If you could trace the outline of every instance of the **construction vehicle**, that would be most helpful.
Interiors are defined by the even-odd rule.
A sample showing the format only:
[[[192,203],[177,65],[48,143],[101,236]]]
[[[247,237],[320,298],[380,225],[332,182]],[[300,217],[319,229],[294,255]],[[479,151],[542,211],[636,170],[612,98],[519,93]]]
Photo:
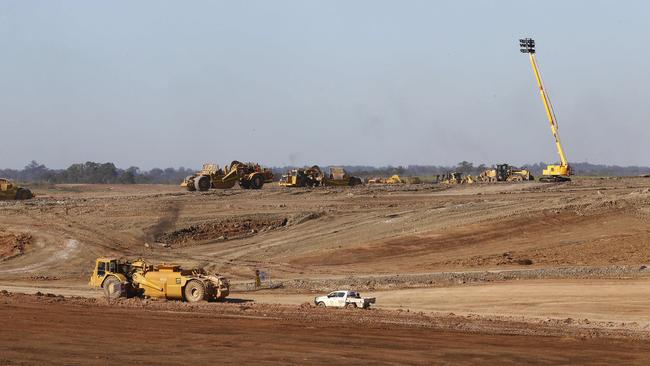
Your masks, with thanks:
[[[169,264],[151,265],[141,258],[132,262],[115,258],[98,258],[88,285],[93,288],[102,288],[108,299],[115,299],[122,297],[141,296],[155,298],[182,300],[189,302],[195,302],[205,300],[221,300],[229,295],[229,281],[223,277],[215,274],[208,274],[202,269],[182,270],[179,265]]]
[[[457,172],[448,172],[450,173],[443,174],[440,181],[441,184],[463,184],[463,173]]]
[[[567,159],[559,137],[558,129],[558,125],[552,105],[544,87],[535,56],[535,41],[530,38],[520,39],[520,49],[522,53],[527,53],[539,88],[542,101],[545,108],[547,117],[549,121],[552,133],[554,137],[557,150],[560,157],[560,165],[549,165],[543,171],[543,175],[539,180],[543,182],[555,182],[570,181],[570,177],[573,173]]]
[[[15,185],[11,180],[4,178],[0,178],[0,200],[25,200],[33,198],[34,196],[30,190],[26,188]]]
[[[484,170],[486,171],[481,172],[478,178],[479,182],[514,182],[527,181],[534,180],[534,177],[529,170],[525,169],[520,169],[515,167],[508,164],[497,164],[495,168]]]
[[[363,184],[361,178],[349,175],[345,169],[341,167],[330,167],[330,173],[323,176],[322,185],[327,186],[354,186]]]
[[[392,175],[392,176],[388,178],[378,177],[368,179],[367,182],[369,184],[402,184],[407,183],[406,180],[402,179],[399,175]]]
[[[478,177],[470,175],[468,175],[463,177],[461,183],[464,184],[474,184],[478,182]]]
[[[240,187],[244,189],[261,189],[265,183],[272,182],[274,178],[273,174],[269,169],[261,168],[259,164],[249,163],[242,163],[238,161],[232,161],[230,165],[227,165],[222,168],[214,164],[204,164],[202,170],[191,176],[186,177],[180,185],[190,191],[206,191],[211,188],[220,189],[226,189],[234,187],[235,183],[239,182]]]
[[[368,179],[367,182],[369,184],[386,184],[390,185],[397,184],[418,184],[422,183],[419,177],[407,177],[403,178],[398,175],[393,175],[388,178],[377,177]]]
[[[315,165],[310,168],[298,169],[293,169],[282,175],[279,184],[280,186],[291,187],[315,187],[320,186],[322,182],[324,177],[323,173],[319,167]]]

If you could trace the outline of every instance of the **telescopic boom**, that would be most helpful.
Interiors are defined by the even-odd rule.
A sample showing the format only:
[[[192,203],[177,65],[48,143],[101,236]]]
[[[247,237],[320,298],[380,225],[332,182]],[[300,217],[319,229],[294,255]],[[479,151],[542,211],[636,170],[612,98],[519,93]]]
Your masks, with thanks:
[[[566,155],[562,146],[558,130],[558,126],[552,105],[544,87],[535,56],[535,40],[528,38],[520,39],[521,52],[529,55],[530,62],[540,91],[541,98],[545,108],[546,112],[556,144],[557,151],[560,157],[561,165],[549,165],[543,172],[543,176],[539,181],[567,181],[571,179],[569,177],[572,173]]]

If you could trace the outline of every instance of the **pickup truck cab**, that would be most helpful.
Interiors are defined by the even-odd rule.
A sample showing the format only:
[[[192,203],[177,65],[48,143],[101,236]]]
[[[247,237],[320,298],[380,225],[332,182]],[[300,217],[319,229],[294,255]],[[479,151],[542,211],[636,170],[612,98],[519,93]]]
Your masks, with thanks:
[[[325,296],[316,297],[314,300],[315,305],[320,307],[359,308],[368,309],[370,305],[375,303],[376,299],[374,298],[363,298],[357,291],[343,290],[338,290],[332,292]]]

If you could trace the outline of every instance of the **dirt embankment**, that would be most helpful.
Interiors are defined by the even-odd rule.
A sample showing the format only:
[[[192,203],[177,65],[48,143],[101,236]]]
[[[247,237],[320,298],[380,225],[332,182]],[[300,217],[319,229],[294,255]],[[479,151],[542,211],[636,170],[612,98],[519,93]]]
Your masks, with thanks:
[[[302,213],[293,215],[262,214],[239,216],[234,216],[219,220],[200,223],[175,230],[164,232],[154,238],[156,242],[170,245],[172,247],[182,247],[195,245],[208,242],[233,240],[247,238],[257,234],[269,232],[281,228],[296,225],[320,217],[322,213]]]
[[[239,239],[251,236],[261,232],[269,231],[286,225],[288,220],[286,217],[267,217],[269,216],[256,216],[227,218],[223,220],[209,222],[205,222],[176,230],[166,232],[155,238],[157,242],[170,244],[174,247],[179,247],[192,245],[202,241],[207,241]]]

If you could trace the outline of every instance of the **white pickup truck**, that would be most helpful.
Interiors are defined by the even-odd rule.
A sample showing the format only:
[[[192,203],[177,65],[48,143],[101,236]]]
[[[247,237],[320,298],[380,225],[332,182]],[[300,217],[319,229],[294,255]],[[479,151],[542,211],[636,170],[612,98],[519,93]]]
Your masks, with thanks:
[[[359,293],[355,291],[343,290],[339,290],[330,293],[325,296],[319,296],[314,299],[315,304],[320,307],[330,307],[361,308],[366,309],[376,302],[375,298],[362,298]]]

